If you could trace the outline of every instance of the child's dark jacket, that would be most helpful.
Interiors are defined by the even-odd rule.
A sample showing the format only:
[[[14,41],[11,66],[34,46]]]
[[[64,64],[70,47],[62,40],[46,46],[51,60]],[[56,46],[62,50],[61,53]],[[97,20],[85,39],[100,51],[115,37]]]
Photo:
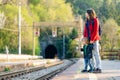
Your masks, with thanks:
[[[93,44],[87,44],[89,45],[84,45],[83,48],[84,58],[90,58],[88,59],[92,58],[92,56]]]

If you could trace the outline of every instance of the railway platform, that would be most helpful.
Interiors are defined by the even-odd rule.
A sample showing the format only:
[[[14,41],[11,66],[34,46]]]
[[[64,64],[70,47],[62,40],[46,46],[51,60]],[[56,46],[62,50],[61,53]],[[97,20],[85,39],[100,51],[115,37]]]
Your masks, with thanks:
[[[102,73],[81,73],[81,69],[82,70],[84,66],[83,61],[83,59],[79,59],[77,63],[68,68],[64,71],[63,72],[58,74],[52,79],[50,80],[120,80],[120,61],[118,60],[102,60]]]

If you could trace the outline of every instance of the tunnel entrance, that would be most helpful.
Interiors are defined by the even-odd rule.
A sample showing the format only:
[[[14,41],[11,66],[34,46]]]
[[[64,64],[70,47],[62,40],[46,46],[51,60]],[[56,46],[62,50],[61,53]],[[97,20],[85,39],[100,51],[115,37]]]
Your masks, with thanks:
[[[57,54],[57,50],[55,46],[53,45],[48,45],[45,50],[45,58],[51,59],[55,58],[55,57]]]

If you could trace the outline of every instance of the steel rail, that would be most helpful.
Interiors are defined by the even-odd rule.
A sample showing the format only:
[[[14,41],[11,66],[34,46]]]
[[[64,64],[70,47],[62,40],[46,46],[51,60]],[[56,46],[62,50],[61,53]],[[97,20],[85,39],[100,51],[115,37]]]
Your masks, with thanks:
[[[75,63],[76,62],[73,62],[65,66],[51,72],[47,74],[36,79],[34,80],[49,80],[57,74],[63,71]]]
[[[61,61],[59,62],[54,63],[50,64],[47,64],[42,66],[32,67],[20,70],[8,72],[1,74],[0,75],[0,80],[10,80],[12,78],[20,76],[26,74],[40,70],[51,67],[64,63]]]

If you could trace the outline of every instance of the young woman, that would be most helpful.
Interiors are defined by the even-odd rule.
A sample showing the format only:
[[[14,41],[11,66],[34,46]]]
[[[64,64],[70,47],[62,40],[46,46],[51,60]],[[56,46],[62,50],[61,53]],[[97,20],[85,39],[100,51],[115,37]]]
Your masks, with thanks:
[[[91,43],[92,43],[94,47],[93,48],[93,55],[95,66],[94,64],[95,69],[94,72],[97,73],[101,73],[101,59],[99,51],[99,42],[100,38],[99,33],[99,21],[97,17],[96,18],[96,14],[94,10],[93,9],[89,9],[88,11],[87,9],[86,16],[87,20],[87,24],[85,26],[84,31],[84,35],[83,33],[84,37],[84,38],[88,38],[90,42]]]

